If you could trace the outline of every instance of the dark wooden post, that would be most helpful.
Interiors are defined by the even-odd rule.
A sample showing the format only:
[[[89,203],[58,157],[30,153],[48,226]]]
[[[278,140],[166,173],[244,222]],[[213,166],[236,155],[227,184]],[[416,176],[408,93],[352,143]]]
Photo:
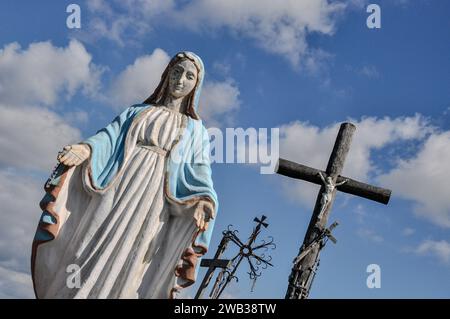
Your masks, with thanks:
[[[228,264],[229,264],[230,260],[219,259],[225,250],[230,239],[230,236],[223,236],[223,237],[219,245],[215,255],[213,259],[202,260],[201,265],[203,267],[209,267],[196,294],[194,298],[199,299],[201,298],[205,290],[209,284],[212,277],[216,268],[227,268]]]

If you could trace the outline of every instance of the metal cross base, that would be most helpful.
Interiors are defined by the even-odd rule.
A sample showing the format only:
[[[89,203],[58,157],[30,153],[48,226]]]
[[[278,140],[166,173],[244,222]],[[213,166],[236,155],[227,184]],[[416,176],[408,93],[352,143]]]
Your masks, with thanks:
[[[303,245],[301,248],[298,256],[294,259],[292,271],[291,275],[289,279],[289,283],[291,294],[288,299],[304,299],[308,298],[311,286],[316,274],[318,268],[320,263],[319,254],[317,256],[312,266],[308,268],[308,275],[306,281],[299,282],[302,272],[302,266],[301,262],[303,258],[309,254],[314,248],[318,247],[319,251],[323,249],[329,239],[335,244],[338,243],[336,239],[331,233],[332,230],[340,224],[336,220],[330,227],[322,230],[319,229],[319,235],[305,248]],[[298,296],[294,296],[294,292],[298,292]]]

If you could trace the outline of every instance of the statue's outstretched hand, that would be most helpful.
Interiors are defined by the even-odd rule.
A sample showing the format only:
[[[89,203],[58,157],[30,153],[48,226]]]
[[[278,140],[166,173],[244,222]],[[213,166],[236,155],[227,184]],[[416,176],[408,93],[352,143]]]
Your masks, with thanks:
[[[198,228],[202,231],[204,231],[207,229],[209,221],[215,217],[214,214],[215,213],[213,204],[209,201],[205,200],[200,200],[200,201],[197,206],[195,212],[194,217],[196,220],[196,224]]]
[[[84,162],[90,155],[90,149],[88,145],[84,144],[75,144],[71,145],[65,146],[63,151],[58,154],[58,161],[63,164],[67,166],[77,166]]]

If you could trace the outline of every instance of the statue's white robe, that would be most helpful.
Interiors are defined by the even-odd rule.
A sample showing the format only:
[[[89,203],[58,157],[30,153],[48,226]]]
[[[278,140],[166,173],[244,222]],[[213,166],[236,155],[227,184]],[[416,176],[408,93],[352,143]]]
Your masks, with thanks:
[[[34,281],[37,297],[42,298],[168,298],[173,288],[182,286],[181,278],[175,276],[175,268],[182,262],[180,257],[191,244],[197,230],[193,215],[195,207],[183,207],[183,209],[174,209],[174,203],[169,203],[164,194],[164,179],[166,156],[182,132],[187,116],[164,107],[155,107],[139,118],[139,122],[130,133],[131,146],[117,177],[104,189],[100,191],[91,185],[86,164],[69,170],[66,179],[55,203],[54,209],[58,214],[60,226],[57,237],[51,241],[40,244],[37,249],[34,264]]]

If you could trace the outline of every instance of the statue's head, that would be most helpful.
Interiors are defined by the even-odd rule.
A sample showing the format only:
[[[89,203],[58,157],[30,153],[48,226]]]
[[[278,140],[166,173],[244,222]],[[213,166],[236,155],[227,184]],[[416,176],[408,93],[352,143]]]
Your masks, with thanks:
[[[333,182],[333,181],[332,177],[328,176],[326,179],[328,184],[334,183]]]
[[[169,71],[169,81],[167,89],[167,94],[168,94],[175,98],[182,98],[188,96],[192,92],[196,85],[198,75],[198,71],[195,65],[191,60],[187,59],[182,59],[177,62]]]
[[[185,105],[185,113],[196,120],[200,118],[197,112],[200,93],[204,75],[204,67],[200,58],[192,52],[183,51],[175,55],[171,60],[161,76],[161,80],[158,86],[150,97],[144,101],[144,103],[156,105],[162,104],[167,96],[170,95],[175,98],[183,98],[183,105]]]

